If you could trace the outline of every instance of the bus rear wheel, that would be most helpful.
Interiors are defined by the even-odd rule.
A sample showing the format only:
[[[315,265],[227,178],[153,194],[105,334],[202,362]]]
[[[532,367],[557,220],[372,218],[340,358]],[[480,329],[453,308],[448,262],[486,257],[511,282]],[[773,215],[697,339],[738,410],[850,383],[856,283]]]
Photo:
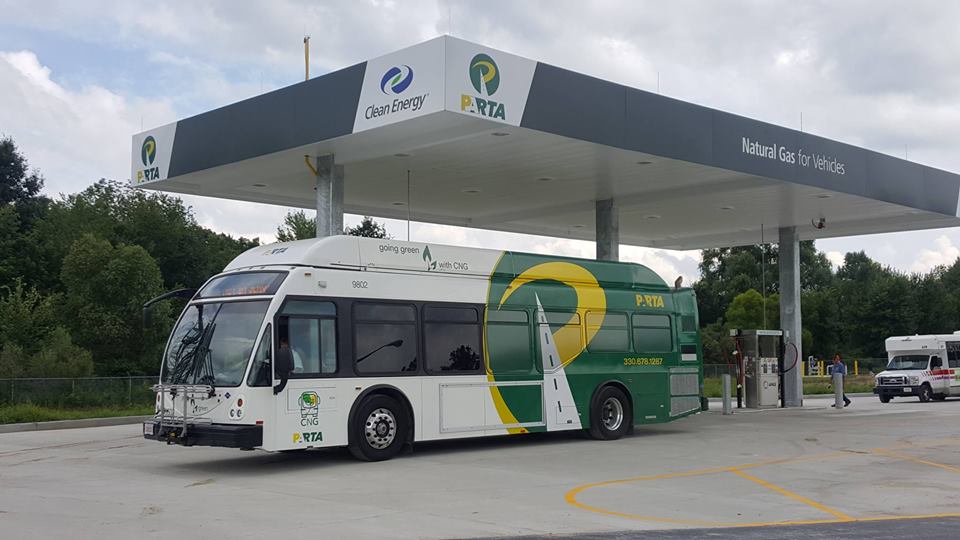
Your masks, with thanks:
[[[591,437],[598,440],[614,440],[623,437],[629,430],[633,423],[632,414],[630,403],[623,391],[614,386],[607,386],[600,390],[591,408],[590,428],[588,432]]]
[[[395,399],[380,393],[365,398],[357,408],[351,421],[348,448],[353,456],[362,461],[381,461],[395,457],[404,447],[409,429],[405,411]]]

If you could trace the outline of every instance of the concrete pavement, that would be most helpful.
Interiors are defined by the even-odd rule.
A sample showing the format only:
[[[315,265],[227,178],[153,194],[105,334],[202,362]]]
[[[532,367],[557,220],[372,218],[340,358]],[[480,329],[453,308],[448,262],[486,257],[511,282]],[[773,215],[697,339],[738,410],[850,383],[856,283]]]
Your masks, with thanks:
[[[724,528],[747,525],[771,537],[796,538],[781,525],[810,523],[829,532],[852,526],[869,528],[895,517],[942,525],[960,513],[960,400],[930,403],[899,399],[884,405],[872,397],[856,397],[852,407],[838,411],[828,408],[829,399],[808,399],[805,409],[780,409],[723,416],[714,411],[666,425],[638,428],[636,434],[620,441],[597,442],[571,434],[537,435],[416,445],[414,454],[383,463],[358,463],[338,448],[285,455],[223,449],[171,447],[141,438],[138,425],[0,434],[0,530],[3,538],[128,538],[133,536],[253,538],[312,536],[326,538],[442,538],[595,533],[626,534],[632,531],[675,529],[730,531]]]

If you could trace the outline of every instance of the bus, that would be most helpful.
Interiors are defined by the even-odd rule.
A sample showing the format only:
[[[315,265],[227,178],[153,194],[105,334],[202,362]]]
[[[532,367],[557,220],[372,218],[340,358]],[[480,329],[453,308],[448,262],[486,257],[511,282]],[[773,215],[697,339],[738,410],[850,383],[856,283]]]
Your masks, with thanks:
[[[643,265],[350,236],[336,236],[255,247],[240,255],[196,291],[168,293],[190,297],[172,331],[163,354],[160,382],[156,386],[156,415],[143,423],[143,437],[172,444],[286,451],[345,445],[358,460],[386,460],[422,441],[582,429],[595,439],[617,440],[638,425],[669,422],[695,413],[705,407],[697,303],[692,288],[671,288],[655,273]]]

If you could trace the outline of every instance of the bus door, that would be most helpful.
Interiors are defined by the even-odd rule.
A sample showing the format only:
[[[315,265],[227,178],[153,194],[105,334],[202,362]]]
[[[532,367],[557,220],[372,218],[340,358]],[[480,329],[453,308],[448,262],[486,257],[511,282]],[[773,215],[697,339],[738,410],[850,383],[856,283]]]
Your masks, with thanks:
[[[289,349],[293,367],[287,385],[276,396],[277,449],[304,448],[347,443],[345,422],[338,422],[337,390],[334,377],[338,370],[337,353],[336,306],[333,302],[301,299],[287,299],[278,313],[275,324],[277,349]]]

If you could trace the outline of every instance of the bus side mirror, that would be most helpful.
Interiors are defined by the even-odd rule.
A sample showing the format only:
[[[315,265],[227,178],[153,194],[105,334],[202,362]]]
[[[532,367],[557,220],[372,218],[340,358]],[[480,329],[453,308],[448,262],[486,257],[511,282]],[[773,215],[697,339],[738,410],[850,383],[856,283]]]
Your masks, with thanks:
[[[278,385],[274,387],[274,394],[281,392],[285,387],[289,378],[289,374],[293,371],[293,359],[291,350],[285,346],[277,350],[274,362],[274,378],[279,381]]]
[[[152,306],[148,306],[143,308],[142,313],[142,327],[145,329],[152,325],[153,315],[153,310]]]

